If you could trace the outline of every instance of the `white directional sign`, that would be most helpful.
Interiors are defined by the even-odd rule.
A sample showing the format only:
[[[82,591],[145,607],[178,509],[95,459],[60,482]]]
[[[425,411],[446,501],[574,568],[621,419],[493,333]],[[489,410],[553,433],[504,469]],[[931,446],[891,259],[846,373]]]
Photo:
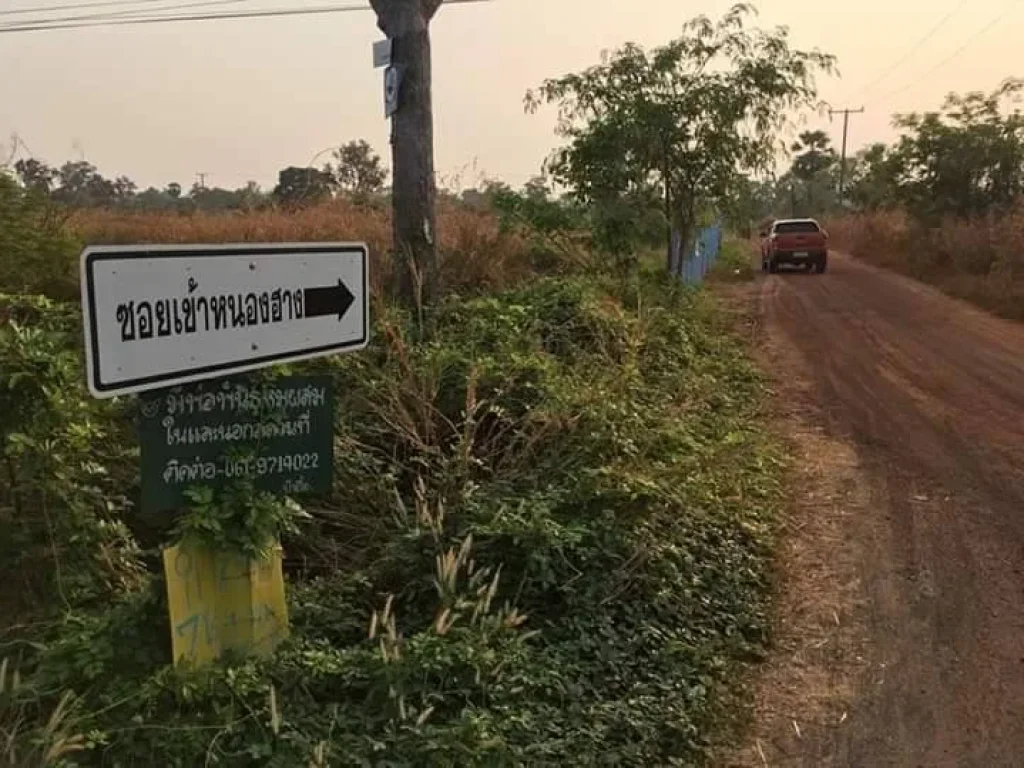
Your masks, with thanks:
[[[368,335],[368,251],[364,244],[311,243],[307,244],[255,244],[168,246],[110,246],[86,248],[81,257],[81,278],[89,391],[101,398],[176,385],[287,362],[350,351],[366,346]]]

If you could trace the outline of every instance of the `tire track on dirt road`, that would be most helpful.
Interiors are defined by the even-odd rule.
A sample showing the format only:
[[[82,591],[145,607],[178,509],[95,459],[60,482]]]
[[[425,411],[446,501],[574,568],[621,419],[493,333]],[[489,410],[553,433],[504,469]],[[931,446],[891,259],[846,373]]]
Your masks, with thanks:
[[[759,279],[756,295],[765,336],[788,349],[789,363],[773,372],[777,380],[795,376],[805,381],[811,406],[821,413],[827,432],[855,447],[867,504],[856,509],[864,517],[840,546],[857,564],[866,657],[843,727],[762,761],[772,764],[879,766],[1024,766],[1024,326],[998,320],[912,281],[837,255],[824,276],[784,273]]]

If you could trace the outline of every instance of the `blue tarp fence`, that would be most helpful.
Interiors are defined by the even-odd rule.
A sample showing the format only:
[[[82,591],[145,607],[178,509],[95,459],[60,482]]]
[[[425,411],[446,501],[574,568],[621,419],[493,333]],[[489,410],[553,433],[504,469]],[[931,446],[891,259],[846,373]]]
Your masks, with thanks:
[[[675,231],[672,233],[673,262],[681,279],[688,284],[698,284],[702,282],[708,271],[713,265],[720,254],[722,237],[722,230],[720,225],[716,224],[698,230],[695,237],[692,252],[688,254],[681,261],[679,257],[682,246],[680,233]]]

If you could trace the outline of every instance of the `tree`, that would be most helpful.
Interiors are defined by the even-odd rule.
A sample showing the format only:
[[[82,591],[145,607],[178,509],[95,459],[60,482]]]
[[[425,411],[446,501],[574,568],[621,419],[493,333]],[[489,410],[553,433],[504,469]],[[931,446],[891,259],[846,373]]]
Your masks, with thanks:
[[[914,113],[896,116],[893,124],[904,132],[886,159],[893,176],[896,198],[920,218],[931,219],[950,214],[966,218],[1011,206],[1024,192],[1024,114],[1018,109],[1006,112],[1007,103],[1018,98],[1024,89],[1024,79],[1009,79],[991,94],[974,92],[963,95],[949,94],[940,111],[921,114]]]
[[[838,160],[836,153],[832,148],[830,138],[823,130],[801,132],[797,142],[791,146],[791,150],[795,155],[792,165],[792,172],[798,178],[806,182],[817,178],[834,167]]]
[[[65,162],[57,171],[56,175],[60,186],[51,194],[56,201],[75,207],[90,207],[111,206],[128,199],[135,193],[135,183],[123,175],[112,181],[102,176],[94,165],[86,161]]]
[[[892,207],[899,203],[899,185],[900,163],[885,143],[876,143],[856,153],[851,166],[850,200],[859,208],[869,210]]]
[[[76,248],[73,238],[67,233],[62,216],[54,215],[53,206],[49,199],[18,184],[6,171],[0,170],[0,286],[0,292],[44,294],[64,301],[77,295],[76,261],[72,258]],[[8,411],[4,410],[5,427],[9,418]]]
[[[732,191],[728,196],[721,210],[727,225],[745,237],[750,237],[755,226],[773,214],[776,209],[777,186],[770,180],[756,180],[747,175],[741,175],[735,180]]]
[[[405,262],[406,269],[400,270],[400,296],[408,305],[417,306],[431,302],[440,292],[440,277],[436,249],[437,236],[436,203],[437,192],[434,165],[431,81],[432,74],[429,26],[443,0],[369,0],[378,18],[378,26],[393,42],[392,64],[402,76],[399,107],[392,119],[393,215],[395,249],[399,259]]]
[[[369,143],[364,140],[348,142],[333,153],[337,164],[333,170],[334,182],[341,191],[361,198],[381,192],[387,179],[387,171],[383,166],[380,156],[375,153]]]
[[[506,194],[514,194],[513,190],[506,182],[496,179],[483,179],[480,183],[478,188],[466,188],[459,196],[459,201],[465,205],[478,210],[494,210],[495,202],[499,195]]]
[[[251,180],[246,182],[245,186],[239,189],[235,193],[239,200],[239,207],[248,210],[253,210],[262,206],[266,202],[267,196],[261,189],[257,182]]]
[[[826,210],[835,205],[835,196],[833,190],[836,185],[834,174],[839,162],[839,158],[831,146],[831,140],[823,130],[801,132],[796,142],[791,145],[790,150],[795,154],[789,174],[789,180],[792,184],[794,193],[798,186],[801,191],[798,196],[804,204],[806,215],[813,215]]]
[[[528,110],[546,102],[559,105],[558,133],[570,142],[549,160],[549,170],[582,202],[613,208],[630,194],[642,200],[647,189],[657,190],[667,223],[682,234],[684,244],[690,242],[700,213],[707,207],[721,205],[739,173],[771,168],[777,150],[775,136],[789,110],[816,105],[815,73],[833,71],[834,58],[819,52],[791,50],[786,30],[748,30],[744,24],[754,9],[740,3],[716,23],[702,16],[686,24],[682,37],[648,53],[631,43],[588,70],[544,82],[538,91],[526,94]]]
[[[306,167],[296,167],[292,166],[279,171],[279,182],[271,194],[278,203],[291,206],[321,201],[331,196],[332,175],[329,171]]]
[[[173,199],[177,199],[181,197],[182,192],[182,188],[180,184],[176,182],[172,182],[167,185],[166,190],[166,194]]]
[[[28,158],[16,161],[14,168],[23,187],[27,190],[49,194],[57,174],[55,170],[44,163],[34,158]]]

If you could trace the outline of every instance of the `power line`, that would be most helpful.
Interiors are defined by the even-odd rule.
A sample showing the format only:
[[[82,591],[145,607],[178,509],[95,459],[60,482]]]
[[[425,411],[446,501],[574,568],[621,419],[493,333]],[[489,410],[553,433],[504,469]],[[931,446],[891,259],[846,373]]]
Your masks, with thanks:
[[[362,5],[335,5],[294,9],[272,9],[231,13],[216,13],[144,17],[137,18],[88,21],[70,21],[66,19],[53,19],[46,23],[31,22],[16,26],[0,27],[0,34],[9,33],[88,28],[110,26],[127,26],[176,22],[190,22],[295,16],[372,10],[370,6]],[[445,0],[445,5],[491,2],[495,0]]]
[[[160,2],[166,2],[166,0],[103,0],[102,2],[80,3],[31,8],[27,7],[0,10],[0,16],[8,15],[37,14],[59,11],[75,10],[114,6],[137,5]]]
[[[252,11],[233,13],[201,13],[173,16],[163,16],[87,21],[76,21],[65,18],[51,20],[45,23],[28,23],[20,26],[0,27],[0,33],[27,32],[66,29],[77,29],[110,26],[125,26],[177,22],[224,20],[319,14],[371,10],[369,6],[354,5],[352,6],[329,6],[298,9],[270,9],[262,11]]]
[[[63,17],[55,19],[36,19],[25,21],[7,22],[0,25],[0,31],[7,30],[16,30],[28,26],[37,26],[44,25],[48,27],[55,24],[92,20],[101,20],[123,18],[136,18],[147,12],[137,9],[116,11],[108,11],[100,13]],[[251,0],[197,0],[190,2],[156,8],[152,10],[164,13],[192,8],[217,6],[247,2]],[[155,19],[164,17],[158,16],[150,16]],[[163,3],[170,0],[158,0]]]
[[[960,0],[960,2],[949,11],[933,26],[902,56],[884,70],[874,79],[864,86],[857,92],[858,96],[862,95],[880,82],[907,61],[927,42],[955,15],[966,6],[969,0]]]
[[[933,73],[959,56],[977,40],[988,32],[1007,16],[1013,8],[1019,4],[1019,0],[1011,0],[1001,12],[986,25],[972,35],[959,47],[946,57],[942,59],[914,80],[907,84],[882,96],[881,100],[886,100],[903,93],[919,83]]]

